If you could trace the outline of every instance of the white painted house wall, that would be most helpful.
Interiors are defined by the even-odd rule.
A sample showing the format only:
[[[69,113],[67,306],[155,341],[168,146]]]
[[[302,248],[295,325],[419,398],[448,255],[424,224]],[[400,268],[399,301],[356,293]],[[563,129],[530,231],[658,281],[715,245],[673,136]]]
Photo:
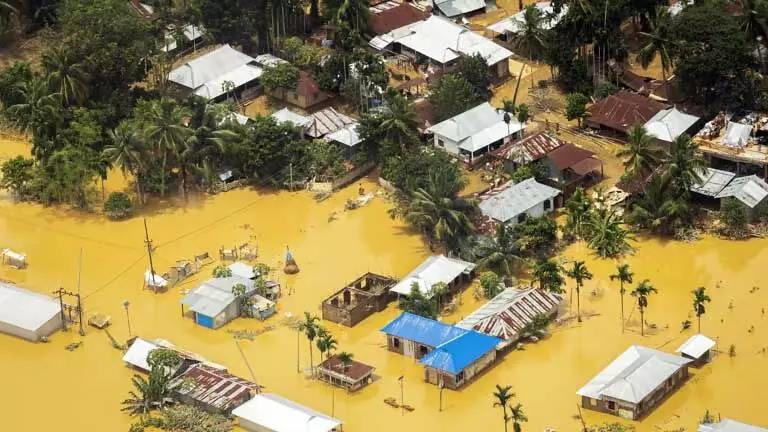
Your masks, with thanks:
[[[549,206],[548,210],[545,210],[544,202],[538,204],[524,212],[526,214],[526,218],[535,218],[540,217],[553,211],[554,205],[553,199],[549,199]],[[518,222],[519,214],[511,219],[507,222],[507,226],[515,226]]]

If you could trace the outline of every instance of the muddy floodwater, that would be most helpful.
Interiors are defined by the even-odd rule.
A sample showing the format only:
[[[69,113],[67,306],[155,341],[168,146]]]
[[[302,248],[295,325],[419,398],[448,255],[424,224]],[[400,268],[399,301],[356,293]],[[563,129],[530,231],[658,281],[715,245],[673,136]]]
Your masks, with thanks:
[[[278,272],[286,294],[278,303],[279,313],[265,322],[239,319],[218,330],[205,329],[182,316],[179,301],[184,292],[210,276],[213,264],[164,294],[142,291],[142,274],[148,267],[141,216],[122,222],[108,222],[100,216],[0,199],[0,245],[28,254],[30,265],[23,271],[0,267],[0,277],[46,294],[61,286],[76,290],[79,250],[83,251],[81,288],[87,315],[98,311],[112,316],[111,333],[121,341],[129,336],[123,301],[128,300],[132,333],[147,339],[162,338],[225,366],[236,374],[250,379],[248,368],[236,348],[239,343],[259,383],[271,391],[344,420],[344,431],[502,431],[502,418],[491,397],[495,384],[511,384],[529,419],[523,430],[542,431],[549,426],[558,431],[578,431],[576,390],[631,344],[641,344],[671,352],[694,331],[681,332],[681,322],[691,317],[691,289],[705,285],[713,299],[702,322],[702,332],[718,340],[719,354],[713,363],[693,372],[690,381],[637,426],[639,431],[694,430],[705,410],[751,423],[768,425],[765,393],[768,383],[768,240],[732,242],[709,238],[691,244],[640,239],[635,254],[627,258],[638,280],[648,278],[660,292],[650,298],[645,320],[657,327],[641,338],[638,315],[628,295],[625,303],[630,325],[622,334],[618,291],[609,278],[617,262],[594,259],[584,245],[573,245],[562,252],[565,259],[584,259],[595,276],[582,290],[583,324],[573,322],[554,328],[551,337],[511,353],[460,392],[445,391],[440,413],[438,388],[423,382],[423,368],[413,360],[385,351],[385,337],[378,330],[398,314],[395,304],[350,329],[324,322],[339,341],[339,348],[376,367],[377,382],[352,395],[297,373],[297,333],[283,324],[286,316],[318,311],[321,300],[367,270],[402,277],[429,255],[420,238],[386,215],[390,204],[380,195],[364,208],[344,212],[344,202],[358,193],[355,185],[318,204],[307,192],[276,192],[242,189],[191,201],[184,208],[175,203],[154,203],[145,212],[155,250],[155,266],[162,272],[176,261],[252,239],[259,247],[260,261],[281,269],[286,245],[291,249],[302,271],[290,278]],[[49,344],[36,344],[0,334],[0,366],[2,378],[0,430],[127,431],[132,419],[120,412],[120,403],[130,390],[133,371],[126,367],[103,331],[88,327],[84,338],[75,331],[54,333]],[[480,305],[469,290],[463,294],[461,310],[442,319],[454,323]],[[404,401],[416,410],[405,414],[382,403],[386,397],[400,398],[400,375],[404,375]],[[251,341],[236,342],[229,330],[261,330],[274,326]],[[308,343],[302,335],[298,340],[299,369],[308,367]],[[2,142],[0,158],[27,151],[23,144]],[[613,417],[584,411],[587,424],[614,421]],[[118,175],[105,186],[109,191],[123,184]],[[83,340],[82,347],[68,352],[66,344]],[[372,179],[362,183],[369,192],[377,189]],[[726,354],[733,343],[736,357]]]

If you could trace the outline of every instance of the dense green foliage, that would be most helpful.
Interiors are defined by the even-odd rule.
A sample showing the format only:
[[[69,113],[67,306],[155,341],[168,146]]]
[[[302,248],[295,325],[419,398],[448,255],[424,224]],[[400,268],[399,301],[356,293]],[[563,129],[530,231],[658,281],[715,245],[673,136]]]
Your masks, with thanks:
[[[748,234],[748,212],[746,206],[734,197],[729,197],[722,200],[720,212],[721,232],[728,237],[737,238],[745,238]]]
[[[500,277],[496,273],[489,271],[481,274],[479,278],[479,282],[482,289],[483,295],[486,299],[491,299],[493,298],[502,291],[503,287]]]
[[[578,122],[579,127],[583,119],[589,115],[585,104],[589,101],[587,97],[580,93],[571,93],[567,95],[566,116],[567,120],[572,120],[576,119]]]
[[[466,79],[462,75],[449,74],[441,77],[431,90],[429,98],[431,105],[435,112],[436,120],[441,121],[450,118],[478,105],[485,100],[477,93],[476,88]]]
[[[277,65],[266,68],[260,78],[263,86],[267,89],[271,90],[276,89],[295,90],[299,80],[300,72],[297,67],[289,63],[278,63]]]
[[[132,425],[129,432],[143,432],[147,430],[159,430],[173,432],[228,432],[233,430],[233,422],[228,418],[219,414],[212,414],[194,406],[190,405],[178,405],[161,410],[157,416],[143,418],[136,423]]]
[[[418,285],[415,281],[411,287],[410,295],[401,297],[399,306],[403,311],[415,314],[427,318],[436,319],[438,311],[436,301],[432,298],[428,298],[423,295]]]
[[[122,192],[111,192],[104,204],[104,210],[110,219],[121,219],[130,215],[133,210],[133,205],[128,195]]]

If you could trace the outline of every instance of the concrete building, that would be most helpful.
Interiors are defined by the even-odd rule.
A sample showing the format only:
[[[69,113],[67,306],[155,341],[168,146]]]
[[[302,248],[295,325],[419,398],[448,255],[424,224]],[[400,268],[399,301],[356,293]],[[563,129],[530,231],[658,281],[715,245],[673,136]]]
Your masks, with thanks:
[[[324,300],[321,305],[322,319],[350,327],[352,327],[374,313],[383,311],[395,296],[390,290],[396,283],[394,279],[369,272],[356,279]]]
[[[337,353],[324,361],[318,366],[318,377],[322,380],[332,385],[346,389],[348,391],[356,391],[369,384],[373,381],[372,375],[376,368],[355,360],[353,360],[348,364],[345,365]]]
[[[57,330],[63,327],[63,320],[61,306],[57,299],[12,285],[11,283],[0,282],[0,332],[36,342],[49,336]]]
[[[434,134],[434,142],[435,146],[444,150],[449,153],[458,157],[465,163],[472,164],[487,154],[520,137],[524,127],[519,121],[512,119],[509,124],[504,121],[504,113],[486,102],[431,127],[427,130]]]
[[[577,392],[581,399],[581,407],[610,414],[632,420],[640,419],[649,413],[667,397],[681,386],[688,378],[688,365],[691,360],[634,344],[612,362],[608,366]]]

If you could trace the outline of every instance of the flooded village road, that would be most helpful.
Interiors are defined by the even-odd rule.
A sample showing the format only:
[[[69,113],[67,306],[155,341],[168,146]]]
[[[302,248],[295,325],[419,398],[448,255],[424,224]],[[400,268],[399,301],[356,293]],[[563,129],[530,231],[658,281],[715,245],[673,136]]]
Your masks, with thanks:
[[[582,258],[595,276],[582,290],[582,310],[590,318],[553,328],[553,336],[505,356],[498,364],[459,392],[445,390],[443,411],[438,413],[439,389],[423,382],[423,368],[413,360],[385,351],[386,338],[377,331],[398,314],[395,304],[350,329],[324,322],[339,341],[339,350],[354,352],[355,358],[376,367],[377,382],[352,395],[297,374],[297,340],[300,368],[308,367],[308,340],[284,325],[286,314],[299,315],[306,311],[318,314],[321,300],[367,270],[401,278],[430,254],[420,239],[387,215],[388,204],[378,195],[368,206],[345,213],[344,202],[358,193],[355,185],[318,204],[307,192],[271,192],[242,189],[190,202],[185,208],[157,204],[144,211],[155,248],[155,265],[162,272],[176,261],[252,239],[259,247],[260,261],[281,270],[286,245],[290,247],[302,272],[288,277],[277,271],[286,294],[278,304],[278,314],[265,322],[239,319],[216,331],[204,328],[181,316],[180,299],[184,292],[210,276],[213,264],[164,294],[142,291],[142,273],[148,268],[141,217],[111,223],[96,215],[0,200],[0,245],[28,254],[30,266],[21,272],[0,266],[0,277],[47,294],[60,287],[76,290],[79,250],[83,250],[81,289],[87,314],[101,312],[112,316],[111,334],[123,342],[129,335],[123,301],[128,300],[132,334],[149,339],[162,338],[228,367],[235,375],[250,376],[235,344],[239,342],[258,380],[266,389],[330,415],[334,396],[334,415],[345,422],[344,431],[503,431],[501,412],[491,404],[494,385],[510,383],[530,420],[522,429],[542,432],[547,426],[559,431],[578,431],[576,390],[631,344],[641,344],[671,352],[693,332],[680,332],[681,322],[692,318],[690,291],[703,284],[713,299],[703,320],[702,332],[718,340],[719,357],[702,369],[692,371],[692,379],[637,426],[637,431],[693,430],[706,409],[747,423],[768,424],[764,393],[768,385],[768,318],[763,311],[768,308],[768,240],[732,242],[709,238],[690,244],[649,239],[638,242],[636,254],[627,257],[638,281],[648,277],[659,292],[651,297],[645,319],[657,328],[641,338],[631,296],[624,299],[631,326],[621,334],[618,291],[609,278],[617,262],[596,260],[583,245],[572,245],[561,254],[568,259]],[[127,431],[132,418],[120,412],[120,403],[130,390],[133,371],[126,367],[103,331],[87,327],[84,339],[74,331],[54,333],[51,343],[36,344],[0,334],[0,367],[3,371],[1,431]],[[453,324],[482,304],[468,291],[463,293],[461,310],[443,319]],[[405,414],[382,403],[386,397],[400,398],[400,375],[404,375],[404,400],[416,410]],[[229,330],[266,330],[252,341],[236,342]],[[588,424],[614,421],[613,416],[584,412]],[[84,345],[73,351],[65,351],[66,344],[82,340]],[[366,179],[365,189],[376,190],[374,182]],[[730,345],[735,345],[736,357],[727,356]],[[0,158],[12,151],[2,147]],[[337,212],[337,219],[329,222],[330,213]]]

